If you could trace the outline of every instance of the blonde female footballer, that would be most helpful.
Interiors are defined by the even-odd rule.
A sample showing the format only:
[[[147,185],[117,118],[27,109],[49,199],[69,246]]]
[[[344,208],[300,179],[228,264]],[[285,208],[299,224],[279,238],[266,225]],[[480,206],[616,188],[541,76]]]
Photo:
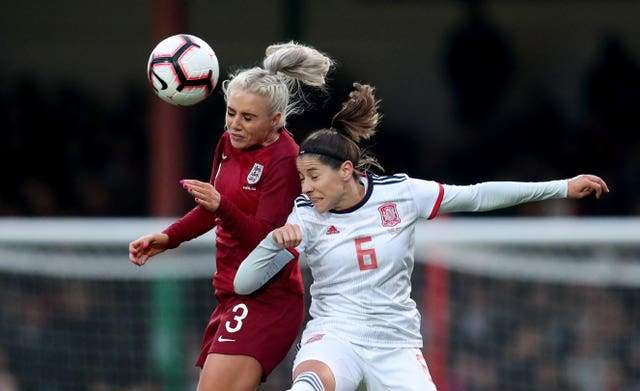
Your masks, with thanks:
[[[304,290],[297,261],[291,262],[276,275],[264,289],[247,296],[236,295],[233,288],[233,279],[240,263],[268,233],[285,222],[292,202],[300,192],[295,163],[300,148],[285,127],[288,115],[302,112],[301,85],[321,88],[325,87],[325,76],[334,63],[330,58],[310,47],[290,42],[268,46],[262,66],[242,70],[223,84],[226,103],[226,128],[215,149],[210,181],[206,182],[190,179],[182,181],[183,188],[196,200],[194,208],[163,231],[142,236],[129,244],[129,257],[132,262],[141,266],[154,256],[216,228],[216,270],[213,280],[217,304],[204,331],[201,350],[195,365],[201,368],[197,391],[254,391],[286,356],[298,335],[304,319]]]

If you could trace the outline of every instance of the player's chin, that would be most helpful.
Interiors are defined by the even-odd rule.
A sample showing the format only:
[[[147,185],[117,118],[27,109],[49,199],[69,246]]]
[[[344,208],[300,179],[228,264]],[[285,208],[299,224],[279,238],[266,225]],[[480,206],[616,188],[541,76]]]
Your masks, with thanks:
[[[232,146],[233,147],[237,149],[245,149],[251,147],[252,145],[251,146],[244,137],[237,135],[233,135],[231,133],[229,139]]]
[[[314,206],[314,207],[318,213],[323,213],[329,210],[329,208],[326,204],[321,201],[314,201],[312,202]]]

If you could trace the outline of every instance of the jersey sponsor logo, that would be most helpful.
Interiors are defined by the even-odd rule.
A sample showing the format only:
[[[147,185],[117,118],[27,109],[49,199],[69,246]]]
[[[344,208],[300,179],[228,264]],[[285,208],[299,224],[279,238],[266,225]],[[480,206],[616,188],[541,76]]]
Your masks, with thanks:
[[[217,342],[235,342],[236,340],[234,339],[224,338],[221,336],[219,336],[217,340],[219,341]]]
[[[382,226],[387,227],[393,227],[399,224],[401,221],[397,211],[396,204],[394,203],[386,203],[378,208],[381,218],[382,222]]]
[[[326,235],[337,234],[341,232],[333,225],[332,225],[327,229],[326,234]]]
[[[305,341],[303,343],[304,345],[315,342],[321,340],[324,336],[326,334],[317,334],[309,338]]]
[[[251,185],[257,184],[260,179],[263,172],[264,167],[262,164],[258,163],[254,163],[254,165],[249,173],[247,177],[247,183]]]
[[[222,160],[225,160],[229,157],[224,153],[222,153],[221,156]]]

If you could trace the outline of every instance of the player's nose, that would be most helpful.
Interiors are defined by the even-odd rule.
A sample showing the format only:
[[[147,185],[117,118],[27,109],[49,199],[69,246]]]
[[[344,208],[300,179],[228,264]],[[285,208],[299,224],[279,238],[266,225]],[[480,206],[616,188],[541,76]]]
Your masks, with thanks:
[[[310,185],[308,180],[303,180],[301,184],[301,190],[303,194],[310,194],[313,189]]]
[[[238,127],[238,120],[237,116],[233,117],[228,120],[228,128],[233,129],[237,129]]]

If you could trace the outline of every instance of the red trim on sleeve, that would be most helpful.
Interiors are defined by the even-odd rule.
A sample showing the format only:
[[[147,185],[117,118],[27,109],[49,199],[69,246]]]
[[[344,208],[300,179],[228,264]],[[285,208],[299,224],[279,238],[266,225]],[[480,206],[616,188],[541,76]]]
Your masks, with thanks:
[[[295,257],[297,258],[299,257],[299,253],[294,247],[290,247],[286,249],[289,252]]]
[[[439,191],[439,192],[438,196],[431,213],[428,218],[428,220],[433,219],[437,214],[443,198],[444,194],[444,189],[442,185],[443,184],[438,183]]]

